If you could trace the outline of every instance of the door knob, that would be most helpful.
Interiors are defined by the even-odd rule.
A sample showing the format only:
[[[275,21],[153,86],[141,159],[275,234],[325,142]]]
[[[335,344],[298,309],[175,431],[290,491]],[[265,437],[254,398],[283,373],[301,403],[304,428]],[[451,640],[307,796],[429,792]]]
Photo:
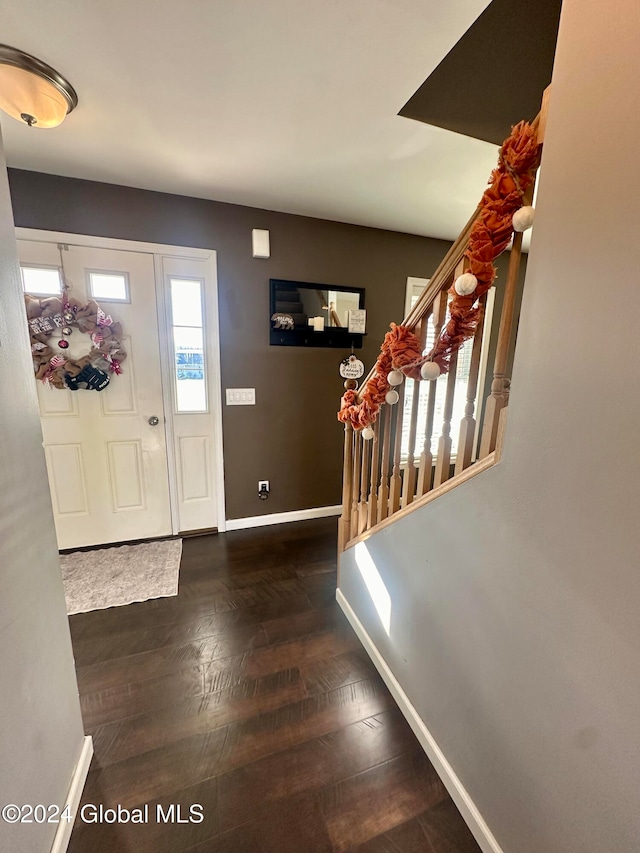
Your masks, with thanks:
[[[159,418],[156,416],[152,416],[148,418],[148,424],[151,426],[157,426],[159,423]]]

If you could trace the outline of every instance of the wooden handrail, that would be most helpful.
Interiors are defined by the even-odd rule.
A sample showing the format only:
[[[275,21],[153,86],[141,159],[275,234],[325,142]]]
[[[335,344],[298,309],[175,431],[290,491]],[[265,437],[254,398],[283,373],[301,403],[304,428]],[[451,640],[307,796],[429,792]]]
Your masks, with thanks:
[[[401,325],[414,329],[423,317],[430,312],[436,298],[441,291],[446,290],[451,286],[456,268],[463,258],[472,228],[480,213],[480,205],[476,210],[463,231],[449,249],[445,257],[436,270],[425,289]],[[367,376],[362,382],[358,394],[358,401],[361,401],[361,394],[367,382],[375,374],[375,364]]]
[[[422,294],[405,319],[402,324],[414,329],[422,317],[429,309],[440,291],[450,285],[457,267],[463,259],[473,227],[480,214],[481,208],[479,204],[460,234],[454,242],[430,279]]]
[[[456,267],[462,260],[467,247],[471,231],[482,209],[479,203],[474,212],[450,248],[432,276],[420,297],[404,319],[401,325],[414,329],[426,313],[431,310],[434,300],[440,292],[451,284]],[[543,141],[547,115],[550,87],[548,86],[543,95],[541,110],[532,123],[532,127],[537,130],[537,141],[540,146]],[[375,365],[362,382],[358,394],[358,401],[361,402],[361,394],[367,382],[375,373]]]
[[[341,551],[485,470],[499,460],[506,426],[510,383],[506,372],[509,344],[515,322],[516,290],[521,259],[523,234],[515,233],[511,249],[493,371],[491,393],[485,402],[476,400],[491,324],[484,324],[482,315],[464,360],[454,351],[450,359],[448,377],[429,381],[421,395],[419,382],[409,379],[396,388],[400,400],[394,405],[384,404],[373,429],[373,440],[367,440],[362,432],[345,425],[343,511],[338,534]],[[470,235],[482,209],[479,204],[459,236],[450,247],[416,303],[409,311],[402,324],[418,335],[423,353],[430,314],[437,341],[446,320],[450,288],[455,278],[463,272]],[[532,123],[539,147],[543,141],[549,97],[549,88],[544,93],[541,111]],[[414,388],[411,404],[404,412],[404,391],[409,380]],[[376,369],[375,365],[360,386],[356,399],[361,403],[363,390]],[[522,201],[530,205],[535,181],[531,183]],[[482,434],[478,445],[476,433],[481,425]],[[487,301],[484,295],[480,300],[483,310]],[[459,404],[463,392],[464,415]],[[438,452],[431,452],[436,441]],[[454,429],[459,441],[455,446]]]

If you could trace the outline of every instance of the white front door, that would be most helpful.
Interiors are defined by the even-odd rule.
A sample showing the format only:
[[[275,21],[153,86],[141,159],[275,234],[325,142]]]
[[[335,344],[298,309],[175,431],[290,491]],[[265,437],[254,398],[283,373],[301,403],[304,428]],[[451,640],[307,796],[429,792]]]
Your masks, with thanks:
[[[113,375],[105,391],[54,389],[37,382],[44,442],[59,549],[165,536],[172,533],[167,452],[166,446],[153,254],[70,245],[61,251],[64,273],[72,295],[84,303],[95,297],[105,312],[123,324],[126,356],[121,376]],[[47,275],[28,270],[59,270],[61,256],[57,244],[19,239],[18,249],[27,291],[50,286],[36,283]],[[89,336],[73,329],[66,354],[77,357],[88,353],[91,343]]]

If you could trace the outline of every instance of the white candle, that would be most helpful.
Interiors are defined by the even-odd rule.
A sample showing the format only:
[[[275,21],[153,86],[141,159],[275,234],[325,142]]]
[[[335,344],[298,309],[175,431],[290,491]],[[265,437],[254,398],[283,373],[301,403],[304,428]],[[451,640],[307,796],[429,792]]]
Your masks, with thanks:
[[[318,332],[322,332],[324,329],[324,316],[313,317],[313,325],[314,331]]]

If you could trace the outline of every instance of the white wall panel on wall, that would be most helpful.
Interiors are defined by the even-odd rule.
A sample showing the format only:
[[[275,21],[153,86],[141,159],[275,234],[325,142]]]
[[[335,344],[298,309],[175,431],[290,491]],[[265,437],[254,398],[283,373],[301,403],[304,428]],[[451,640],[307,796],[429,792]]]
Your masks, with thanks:
[[[68,416],[78,416],[77,395],[66,389],[55,389],[40,383],[37,386],[41,415],[43,417]]]
[[[89,507],[87,495],[86,480],[82,452],[82,447],[80,443],[71,443],[67,444],[50,444],[45,448],[50,488],[56,514],[60,516],[66,516],[89,515]]]
[[[145,490],[142,467],[140,441],[112,441],[107,443],[107,449],[109,464],[109,481],[111,489],[113,512],[124,512],[137,509],[146,510]]]
[[[185,436],[178,437],[179,452],[178,457],[180,474],[179,478],[181,497],[182,502],[187,503],[194,501],[206,501],[211,500],[212,495],[210,471],[210,463],[209,440],[208,436]]]

